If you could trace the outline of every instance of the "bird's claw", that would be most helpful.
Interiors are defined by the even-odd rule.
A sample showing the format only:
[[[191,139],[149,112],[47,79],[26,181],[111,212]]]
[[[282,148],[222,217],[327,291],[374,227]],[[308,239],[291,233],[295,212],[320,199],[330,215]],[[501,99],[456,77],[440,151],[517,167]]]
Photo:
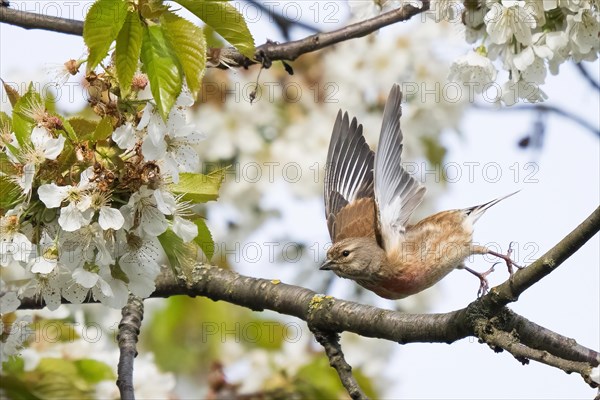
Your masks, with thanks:
[[[511,258],[513,251],[513,246],[514,242],[510,242],[508,249],[507,254],[503,254],[491,251],[489,253],[499,258],[503,259],[506,263],[510,276],[512,277],[514,272],[513,270],[513,266],[518,269],[522,269],[525,267],[520,266],[514,262]]]
[[[480,273],[470,268],[466,267],[464,268],[468,271],[474,275],[479,278],[480,282],[479,291],[478,289],[477,297],[480,298],[486,294],[489,290],[489,283],[487,279],[487,276],[493,272],[495,267],[498,263],[495,263],[490,269],[482,273]]]

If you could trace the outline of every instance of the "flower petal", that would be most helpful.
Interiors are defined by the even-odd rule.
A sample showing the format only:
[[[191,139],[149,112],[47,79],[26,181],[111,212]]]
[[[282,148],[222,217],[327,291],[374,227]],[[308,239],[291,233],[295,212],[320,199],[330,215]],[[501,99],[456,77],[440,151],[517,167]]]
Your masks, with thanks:
[[[66,199],[68,191],[72,188],[70,185],[64,186],[59,186],[54,183],[41,185],[38,189],[38,195],[40,200],[49,208],[56,208],[60,206],[62,202]]]
[[[173,226],[172,228],[174,233],[182,239],[185,243],[192,241],[198,234],[198,226],[193,222],[175,215],[173,222]]]
[[[64,147],[65,137],[60,134],[57,139],[49,139],[44,147],[44,154],[45,158],[51,160],[55,160],[62,151]]]
[[[106,206],[102,206],[99,213],[99,217],[98,222],[100,226],[103,230],[111,229],[116,230],[120,229],[124,224],[124,218],[120,211]]]

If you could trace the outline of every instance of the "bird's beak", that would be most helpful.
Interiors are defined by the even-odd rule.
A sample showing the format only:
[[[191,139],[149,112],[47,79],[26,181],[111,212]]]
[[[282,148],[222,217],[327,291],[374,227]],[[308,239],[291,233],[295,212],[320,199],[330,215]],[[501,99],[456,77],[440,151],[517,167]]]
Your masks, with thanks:
[[[330,260],[326,260],[320,267],[319,270],[331,270],[332,262]]]

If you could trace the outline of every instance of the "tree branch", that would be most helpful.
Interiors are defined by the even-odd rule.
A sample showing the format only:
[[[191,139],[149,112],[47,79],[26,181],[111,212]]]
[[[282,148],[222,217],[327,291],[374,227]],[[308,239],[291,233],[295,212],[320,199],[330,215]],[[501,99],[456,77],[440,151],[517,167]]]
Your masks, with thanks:
[[[334,332],[326,332],[318,330],[314,330],[313,332],[317,341],[324,347],[326,354],[329,359],[331,367],[335,369],[339,376],[342,384],[350,396],[354,400],[368,400],[368,396],[363,392],[352,374],[352,368],[346,361],[339,342],[339,335]]]
[[[576,67],[580,73],[589,84],[595,89],[600,91],[600,83],[595,80],[584,66],[583,63],[584,62],[580,62],[575,64]]]
[[[523,344],[533,348],[547,351],[557,356],[567,360],[586,362],[592,365],[600,364],[600,354],[585,347],[577,343],[576,340],[560,335],[521,316],[506,308],[504,315],[506,319],[503,330],[508,332],[514,330]]]
[[[281,60],[293,61],[300,56],[348,40],[365,36],[389,25],[399,22],[408,20],[414,16],[429,9],[430,0],[422,0],[422,8],[417,8],[409,4],[379,15],[370,19],[352,24],[337,30],[325,33],[317,33],[300,40],[283,43],[268,42],[256,48],[254,60],[250,60],[233,48],[214,48],[207,51],[208,66],[221,68],[240,67],[246,67],[250,65],[260,63],[266,68],[270,67],[272,61]],[[79,21],[48,16],[1,7],[0,12],[0,21],[28,29],[40,29],[69,34],[78,35],[83,35],[83,22]]]
[[[482,320],[475,327],[476,335],[488,344],[493,350],[498,352],[498,348],[508,351],[520,362],[524,364],[528,364],[529,360],[534,360],[544,364],[556,367],[568,373],[576,372],[582,376],[587,383],[595,387],[595,383],[590,378],[590,374],[592,367],[589,363],[567,360],[542,350],[538,350],[527,346],[521,343],[518,338],[511,332],[501,331]]]
[[[525,105],[497,108],[482,106],[478,104],[474,104],[474,108],[485,111],[492,112],[504,111],[507,112],[521,112],[519,111],[527,112],[548,113],[552,113],[569,120],[589,131],[600,138],[600,131],[599,127],[595,126],[581,117],[575,114],[555,106],[544,104]]]
[[[175,277],[163,275],[157,282],[157,289],[151,297],[169,297],[175,295],[204,296],[216,301],[221,300],[257,311],[268,309],[304,320],[314,329],[330,332],[348,331],[367,337],[380,338],[404,344],[415,342],[438,342],[449,343],[478,333],[483,340],[490,340],[492,345],[501,345],[497,338],[489,338],[481,329],[482,324],[489,324],[496,330],[512,334],[513,330],[523,334],[522,343],[559,358],[596,367],[600,362],[600,353],[576,344],[573,340],[531,323],[506,308],[506,304],[516,300],[520,294],[554,270],[600,230],[600,206],[582,223],[538,260],[526,268],[515,273],[511,279],[493,289],[486,295],[476,300],[463,309],[443,314],[413,314],[391,311],[325,296],[304,288],[265,279],[252,278],[214,266],[199,264],[191,272],[191,277],[185,286],[177,283]],[[43,303],[33,298],[23,298],[20,309],[43,307]],[[573,369],[575,364],[566,364],[553,359],[551,366]],[[543,360],[539,353],[534,353],[530,359]],[[568,350],[559,348],[565,345],[572,347]]]
[[[38,29],[73,35],[82,36],[83,34],[83,21],[69,19],[45,15],[13,9],[6,7],[0,7],[0,22],[6,23],[24,28],[25,29]]]
[[[135,400],[133,381],[133,375],[134,359],[137,355],[136,343],[137,343],[144,311],[143,300],[130,294],[127,305],[122,310],[122,318],[118,328],[118,335],[117,337],[120,354],[118,365],[118,378],[116,383],[119,389],[122,400]]]

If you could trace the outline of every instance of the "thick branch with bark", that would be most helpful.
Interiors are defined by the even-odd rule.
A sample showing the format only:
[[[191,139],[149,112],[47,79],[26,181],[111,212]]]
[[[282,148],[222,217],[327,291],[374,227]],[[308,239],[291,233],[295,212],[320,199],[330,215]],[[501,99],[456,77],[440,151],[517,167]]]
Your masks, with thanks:
[[[120,355],[118,365],[118,378],[116,384],[119,389],[122,400],[135,400],[133,381],[133,377],[134,359],[137,355],[137,351],[136,346],[143,316],[144,309],[143,300],[130,294],[127,305],[122,310],[122,318],[118,328],[118,334],[117,338]]]
[[[515,300],[527,289],[554,270],[600,230],[600,207],[582,223],[537,261],[524,269],[516,272],[510,280],[494,288],[486,295],[460,310],[442,314],[414,314],[391,311],[325,296],[304,288],[281,283],[277,280],[258,279],[245,276],[213,266],[200,264],[192,271],[192,277],[185,286],[178,284],[176,279],[170,276],[162,276],[152,297],[169,297],[175,295],[204,296],[216,301],[221,300],[257,311],[268,309],[299,318],[307,322],[312,329],[330,332],[349,331],[363,336],[391,340],[402,344],[417,342],[435,342],[450,343],[469,336],[476,336],[492,346],[505,348],[520,359],[528,358],[560,368],[564,367],[571,371],[575,367],[589,383],[589,370],[600,363],[600,353],[577,344],[574,340],[539,326],[507,309],[506,304]],[[21,308],[38,308],[43,305],[33,299],[23,299]],[[507,346],[505,334],[513,334],[512,341],[520,340],[520,346]],[[547,353],[553,357],[540,356]]]

